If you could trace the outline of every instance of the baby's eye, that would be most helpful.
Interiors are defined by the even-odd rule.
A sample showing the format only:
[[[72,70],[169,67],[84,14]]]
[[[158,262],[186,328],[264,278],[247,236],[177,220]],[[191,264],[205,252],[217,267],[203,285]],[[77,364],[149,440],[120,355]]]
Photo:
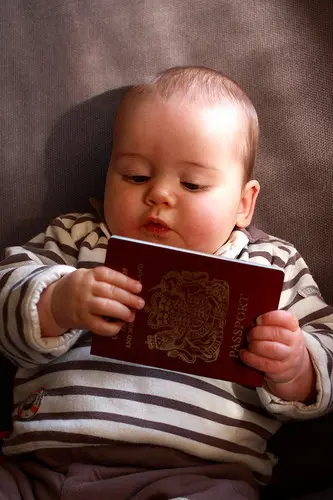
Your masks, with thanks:
[[[123,175],[124,179],[135,184],[142,184],[148,181],[149,181],[150,177],[146,176],[138,175],[129,176],[127,175]]]
[[[201,186],[197,184],[186,182],[182,182],[182,185],[187,189],[191,191],[196,191],[200,190],[204,188],[204,186]]]

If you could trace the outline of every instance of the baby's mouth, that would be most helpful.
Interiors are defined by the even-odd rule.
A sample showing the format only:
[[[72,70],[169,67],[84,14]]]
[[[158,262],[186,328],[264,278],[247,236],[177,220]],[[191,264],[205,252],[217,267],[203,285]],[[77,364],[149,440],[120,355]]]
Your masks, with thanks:
[[[166,234],[170,229],[165,222],[159,219],[155,218],[149,217],[144,225],[145,230],[151,233],[162,234]]]

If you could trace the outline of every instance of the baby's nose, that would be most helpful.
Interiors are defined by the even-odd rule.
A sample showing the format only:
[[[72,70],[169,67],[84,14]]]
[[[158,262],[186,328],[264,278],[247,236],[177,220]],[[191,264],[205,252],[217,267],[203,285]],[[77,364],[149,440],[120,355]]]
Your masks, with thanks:
[[[155,205],[168,205],[173,206],[175,202],[175,194],[170,183],[164,182],[153,182],[151,185],[149,190],[147,194],[147,203]]]

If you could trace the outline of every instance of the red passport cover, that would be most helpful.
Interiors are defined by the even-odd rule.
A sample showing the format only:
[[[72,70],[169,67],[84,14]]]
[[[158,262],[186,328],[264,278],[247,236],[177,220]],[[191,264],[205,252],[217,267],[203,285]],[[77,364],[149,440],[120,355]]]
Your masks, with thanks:
[[[140,281],[143,286],[141,294],[146,303],[143,310],[137,311],[134,322],[124,326],[116,337],[92,336],[91,354],[170,370],[230,381],[255,387],[263,384],[263,374],[245,365],[239,358],[239,352],[246,344],[246,334],[258,316],[266,312],[277,309],[284,277],[283,271],[277,268],[218,257],[211,255],[115,236],[109,239],[105,265]]]

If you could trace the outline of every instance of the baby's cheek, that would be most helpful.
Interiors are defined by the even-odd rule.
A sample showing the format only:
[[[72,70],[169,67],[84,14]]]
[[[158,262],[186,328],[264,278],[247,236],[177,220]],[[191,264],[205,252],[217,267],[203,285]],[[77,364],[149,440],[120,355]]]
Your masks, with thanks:
[[[126,235],[127,227],[129,223],[129,220],[134,209],[133,204],[131,197],[126,195],[126,193],[122,193],[122,196],[115,194],[115,196],[109,199],[104,208],[105,212],[105,217],[107,224],[109,228],[112,233],[117,234]]]
[[[206,205],[199,205],[185,211],[186,216],[182,220],[183,230],[192,249],[196,249],[200,251],[207,251],[212,252],[214,247],[216,246],[216,239],[219,239],[219,233],[221,232],[222,218],[216,216],[216,213],[213,208]]]
[[[200,234],[209,234],[218,230],[221,226],[223,219],[223,213],[218,210],[216,206],[214,208],[214,203],[208,200],[207,203],[202,203],[198,204],[193,208],[192,217],[192,225],[194,224]]]

